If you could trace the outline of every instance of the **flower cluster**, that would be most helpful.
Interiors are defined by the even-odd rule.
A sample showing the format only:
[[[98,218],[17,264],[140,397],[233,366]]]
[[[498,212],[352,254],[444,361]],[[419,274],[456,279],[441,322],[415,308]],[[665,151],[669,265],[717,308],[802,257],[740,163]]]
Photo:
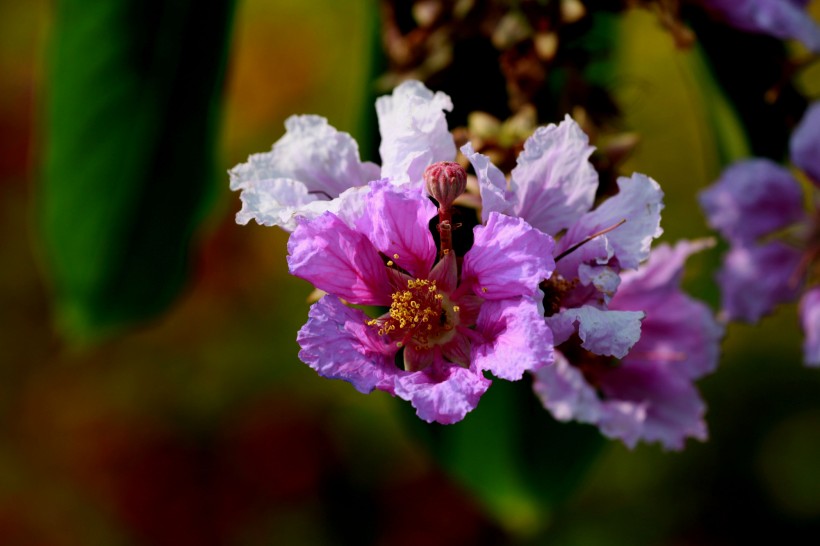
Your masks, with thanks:
[[[448,96],[430,91],[418,82],[408,82],[377,102],[382,138],[382,168],[360,161],[354,141],[315,117],[290,118],[286,135],[267,153],[231,170],[232,188],[242,190],[241,224],[251,219],[293,230],[288,246],[290,271],[327,293],[310,310],[308,321],[298,334],[301,359],[323,376],[346,380],[361,392],[381,390],[411,402],[421,419],[443,423],[459,422],[473,408],[490,384],[485,371],[505,380],[518,380],[530,371],[536,393],[556,419],[594,423],[605,434],[633,446],[638,440],[657,441],[669,449],[680,449],[688,437],[705,439],[704,406],[692,382],[715,368],[721,331],[707,307],[680,291],[680,278],[685,258],[705,245],[702,241],[651,250],[652,241],[659,236],[663,194],[655,180],[640,174],[618,180],[619,193],[597,204],[598,175],[589,160],[593,150],[581,128],[568,117],[559,125],[538,128],[528,140],[508,177],[468,143],[461,150],[475,172],[481,206],[481,223],[473,229],[468,250],[457,253],[452,244],[452,203],[468,186],[443,115],[451,106]],[[372,316],[351,305],[380,307]]]
[[[767,159],[757,158],[739,162],[726,169],[719,180],[700,195],[700,202],[710,225],[728,240],[730,247],[718,276],[722,292],[722,306],[725,319],[755,322],[779,304],[800,298],[800,316],[805,336],[804,357],[806,364],[820,367],[820,269],[817,264],[820,253],[820,205],[815,194],[813,214],[806,211],[802,186],[788,169]],[[791,160],[814,185],[814,195],[820,187],[820,103],[815,103],[808,110],[793,134],[790,142]]]

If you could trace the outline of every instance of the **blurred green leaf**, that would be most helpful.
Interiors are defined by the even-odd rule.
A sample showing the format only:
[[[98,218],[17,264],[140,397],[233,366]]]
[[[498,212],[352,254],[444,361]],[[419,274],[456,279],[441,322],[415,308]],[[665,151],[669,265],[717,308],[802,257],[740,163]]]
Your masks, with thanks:
[[[700,45],[696,45],[692,55],[685,57],[685,65],[692,73],[701,87],[701,91],[705,97],[704,106],[706,113],[706,118],[710,123],[709,129],[713,132],[719,160],[723,166],[750,156],[751,152],[747,136],[735,110],[718,83],[715,79],[713,71],[709,68],[707,59],[703,49]]]
[[[94,338],[158,314],[171,303],[185,281],[191,237],[215,190],[214,148],[228,39],[234,4],[233,0],[183,1],[172,2],[128,0],[107,2],[63,1],[56,3],[49,62],[49,84],[45,104],[45,159],[37,212],[43,243],[43,255],[55,298],[58,327],[74,340]]]
[[[408,411],[409,428],[424,439],[445,470],[475,495],[493,517],[509,532],[521,538],[535,537],[549,526],[551,512],[573,493],[605,444],[605,440],[594,427],[572,423],[558,423],[538,400],[528,377],[518,382],[495,380],[476,409],[461,422],[450,426],[426,425]]]

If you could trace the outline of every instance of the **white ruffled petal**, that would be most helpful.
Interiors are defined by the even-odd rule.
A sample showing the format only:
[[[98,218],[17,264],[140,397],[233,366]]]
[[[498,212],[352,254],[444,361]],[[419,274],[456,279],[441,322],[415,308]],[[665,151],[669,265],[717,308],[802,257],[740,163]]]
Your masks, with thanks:
[[[370,181],[380,178],[378,165],[360,161],[357,144],[349,134],[338,131],[327,123],[326,119],[319,116],[290,116],[285,124],[287,132],[273,147],[270,152],[251,155],[246,163],[238,165],[229,171],[231,190],[242,192],[243,207],[236,220],[243,224],[252,219],[263,225],[275,225],[291,230],[295,228],[294,217],[299,216],[314,217],[339,205],[324,205],[350,188],[365,185]]]
[[[511,174],[511,187],[516,197],[515,215],[524,218],[530,225],[553,236],[570,226],[591,208],[598,185],[598,175],[588,159],[594,148],[588,144],[588,137],[574,120],[567,116],[561,124],[538,128],[532,136],[528,138]]]
[[[444,112],[453,109],[451,98],[442,92],[433,93],[419,81],[407,81],[398,86],[391,95],[379,97],[376,102],[376,107],[382,141],[379,149],[382,161],[381,175],[396,183],[408,182],[421,183],[424,169],[430,164],[440,161],[451,161],[455,158],[456,150],[453,138],[448,129]]]

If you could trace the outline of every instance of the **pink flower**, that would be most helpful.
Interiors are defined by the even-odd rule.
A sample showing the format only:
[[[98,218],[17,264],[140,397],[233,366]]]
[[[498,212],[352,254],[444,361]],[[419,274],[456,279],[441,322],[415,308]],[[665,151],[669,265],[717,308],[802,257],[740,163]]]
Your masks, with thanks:
[[[547,409],[559,420],[575,420],[596,425],[607,436],[620,439],[632,447],[640,440],[658,441],[670,449],[681,449],[686,437],[705,438],[704,408],[692,381],[715,367],[721,332],[707,307],[681,293],[678,282],[686,256],[701,246],[682,243],[673,250],[663,246],[650,255],[651,242],[662,233],[660,222],[663,194],[655,180],[640,174],[618,180],[619,192],[593,208],[599,178],[588,159],[593,150],[581,128],[568,116],[561,124],[540,128],[528,139],[508,180],[487,158],[474,152],[469,144],[461,149],[474,165],[481,191],[484,217],[499,212],[520,217],[535,228],[558,239],[553,251],[557,270],[543,285],[546,317],[556,348],[554,365],[536,370],[534,388]]]
[[[620,192],[592,209],[598,184],[598,175],[588,160],[593,150],[581,128],[568,116],[561,124],[541,127],[527,140],[507,183],[506,177],[484,156],[474,152],[468,143],[461,150],[470,159],[477,174],[482,198],[482,214],[484,218],[493,211],[520,217],[537,229],[554,237],[562,233],[553,250],[557,272],[544,286],[547,319],[558,346],[578,332],[584,348],[598,354],[622,357],[640,337],[641,312],[610,311],[606,306],[620,283],[620,271],[624,268],[635,268],[648,257],[652,240],[661,234],[660,221],[663,194],[658,184],[650,178],[639,174],[618,180]]]
[[[351,226],[329,211],[314,219],[302,219],[290,239],[288,261],[292,274],[307,280],[328,294],[311,307],[309,319],[296,338],[301,347],[300,358],[324,377],[343,379],[365,394],[376,388],[411,402],[421,419],[447,424],[459,421],[473,408],[490,384],[483,371],[511,381],[553,362],[551,334],[544,321],[539,283],[550,276],[554,267],[551,238],[528,225],[525,221],[496,213],[490,215],[485,225],[474,228],[474,244],[461,260],[452,252],[438,252],[428,225],[437,210],[419,189],[400,188],[383,179],[370,184],[362,213]],[[343,303],[386,307],[389,311],[375,319]]]
[[[556,353],[556,365],[536,371],[535,390],[547,408],[560,420],[572,419],[597,425],[606,436],[620,439],[632,448],[639,441],[658,441],[667,449],[681,450],[687,437],[706,440],[707,430],[703,418],[705,407],[692,381],[714,371],[719,355],[719,343],[723,333],[708,307],[683,293],[680,284],[684,262],[690,254],[709,245],[705,242],[681,242],[674,247],[663,245],[653,251],[647,263],[637,270],[623,274],[620,288],[610,303],[610,309],[645,312],[640,339],[621,360],[604,358],[575,345]]]

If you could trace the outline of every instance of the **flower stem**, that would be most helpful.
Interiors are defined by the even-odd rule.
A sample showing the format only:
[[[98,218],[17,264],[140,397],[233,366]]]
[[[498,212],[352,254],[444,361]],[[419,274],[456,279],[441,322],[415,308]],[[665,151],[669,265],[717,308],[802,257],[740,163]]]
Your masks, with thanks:
[[[453,250],[452,241],[452,209],[449,207],[445,208],[440,206],[439,211],[439,219],[438,228],[440,236],[440,257],[442,257]]]

